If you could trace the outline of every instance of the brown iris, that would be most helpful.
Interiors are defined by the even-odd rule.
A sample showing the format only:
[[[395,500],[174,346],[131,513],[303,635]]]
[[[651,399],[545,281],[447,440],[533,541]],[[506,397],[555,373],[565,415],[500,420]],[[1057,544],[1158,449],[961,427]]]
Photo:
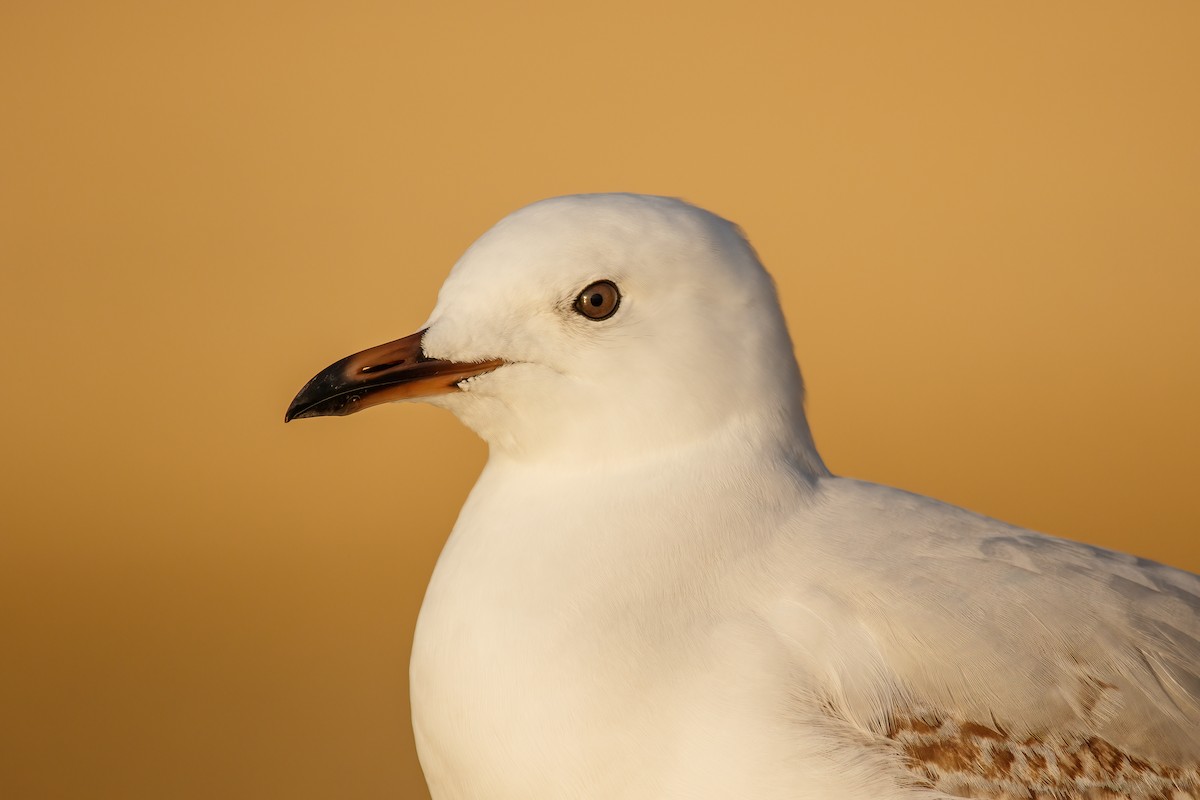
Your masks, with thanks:
[[[606,280],[601,280],[590,285],[582,291],[576,300],[575,305],[576,311],[584,316],[597,321],[609,318],[617,311],[620,303],[620,293],[617,287],[613,282]]]

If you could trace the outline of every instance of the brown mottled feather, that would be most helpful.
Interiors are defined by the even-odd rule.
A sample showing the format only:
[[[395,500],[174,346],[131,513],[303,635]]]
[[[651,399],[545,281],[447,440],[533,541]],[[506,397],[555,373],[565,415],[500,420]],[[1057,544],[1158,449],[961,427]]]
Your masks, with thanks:
[[[1049,735],[1017,738],[996,727],[932,715],[915,715],[893,718],[886,735],[899,747],[905,762],[921,783],[951,796],[1002,800],[1200,800],[1200,764],[1168,765],[1136,757],[1097,737],[1072,738]]]

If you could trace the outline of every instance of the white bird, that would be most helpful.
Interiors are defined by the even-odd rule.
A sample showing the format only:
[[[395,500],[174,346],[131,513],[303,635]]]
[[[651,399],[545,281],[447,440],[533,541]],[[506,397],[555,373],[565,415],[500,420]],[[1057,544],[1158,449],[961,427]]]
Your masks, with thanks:
[[[469,248],[450,274],[424,331],[341,360],[314,378],[294,400],[287,418],[346,413],[386,401],[419,398],[449,409],[489,443],[489,459],[441,554],[420,614],[411,661],[413,720],[421,763],[435,800],[687,799],[758,800],[946,798],[1200,798],[1200,578],[1150,561],[1030,532],[922,496],[829,474],[814,446],[803,409],[801,376],[771,280],[735,224],[678,200],[634,195],[587,195],[544,200],[508,216]]]

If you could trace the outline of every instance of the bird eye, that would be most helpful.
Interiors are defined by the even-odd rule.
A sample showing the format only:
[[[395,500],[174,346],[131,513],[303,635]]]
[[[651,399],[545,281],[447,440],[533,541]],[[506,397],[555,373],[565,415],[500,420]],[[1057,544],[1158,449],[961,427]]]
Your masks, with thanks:
[[[620,293],[617,287],[612,281],[602,280],[589,285],[576,299],[575,308],[577,312],[590,319],[598,321],[611,317],[618,309],[620,302]]]

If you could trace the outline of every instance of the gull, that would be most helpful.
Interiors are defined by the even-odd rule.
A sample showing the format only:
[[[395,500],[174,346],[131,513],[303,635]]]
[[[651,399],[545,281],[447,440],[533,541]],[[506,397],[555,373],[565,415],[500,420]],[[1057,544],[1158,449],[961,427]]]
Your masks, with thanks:
[[[1200,798],[1200,577],[1153,562],[1021,529],[923,496],[830,474],[818,454],[804,413],[802,380],[772,281],[737,225],[677,199],[611,193],[546,199],[507,216],[471,246],[451,270],[428,322],[414,335],[343,358],[315,376],[293,400],[286,418],[349,414],[384,402],[420,400],[448,409],[489,444],[489,458],[440,555],[419,615],[410,666],[413,724],[420,761],[434,800],[666,799],[671,800],[928,800],[962,797],[1034,800]],[[420,458],[397,441],[397,458]]]

